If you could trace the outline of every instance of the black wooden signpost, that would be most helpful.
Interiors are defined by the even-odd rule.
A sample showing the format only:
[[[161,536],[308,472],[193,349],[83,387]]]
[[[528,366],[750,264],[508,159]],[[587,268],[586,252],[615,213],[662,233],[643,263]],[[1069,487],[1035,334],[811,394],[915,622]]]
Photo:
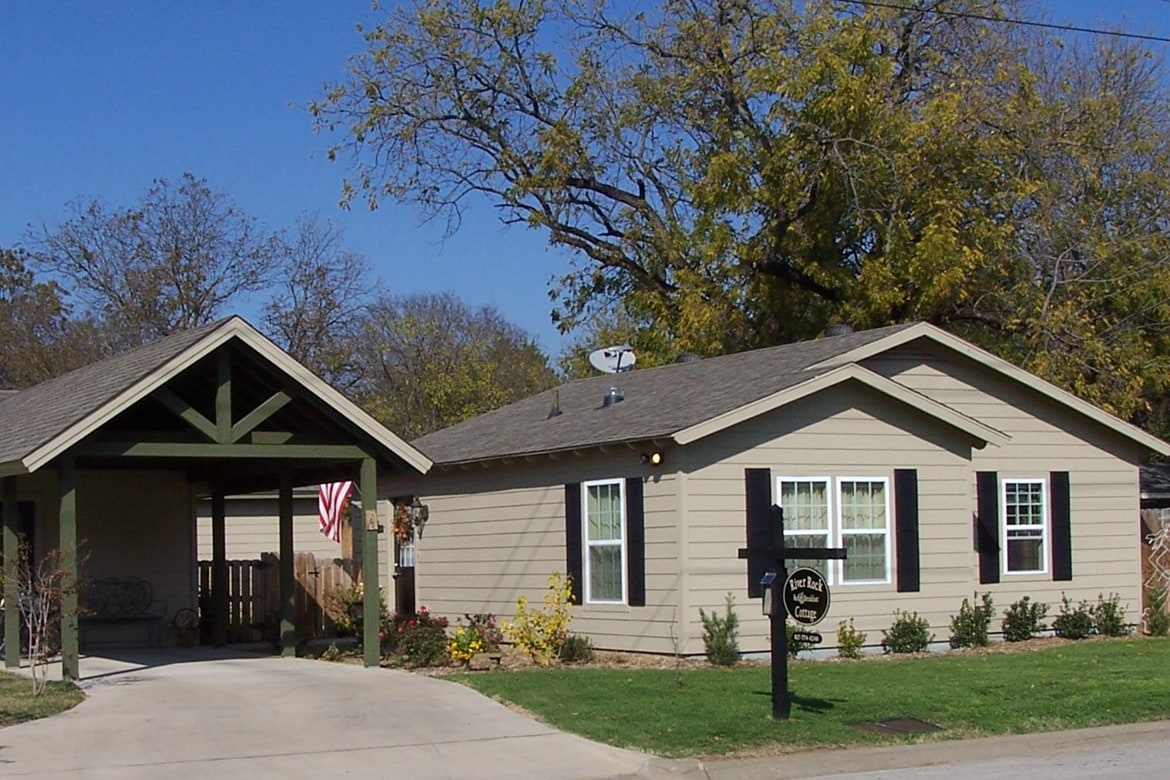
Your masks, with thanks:
[[[771,679],[772,717],[779,720],[790,718],[791,695],[788,689],[787,669],[788,647],[785,620],[786,588],[808,589],[810,601],[817,592],[816,578],[809,576],[804,581],[793,584],[789,582],[786,565],[789,551],[785,548],[783,509],[772,504],[768,510],[769,536],[767,545],[743,548],[738,551],[738,558],[749,560],[749,571],[756,562],[770,568],[771,577],[764,577],[770,589]],[[809,560],[844,560],[846,556],[845,548],[793,548],[791,558]],[[820,621],[828,605],[828,592],[821,578],[819,587],[824,589],[824,602],[813,606],[822,607],[819,618],[813,614],[796,616],[799,623],[810,625]]]

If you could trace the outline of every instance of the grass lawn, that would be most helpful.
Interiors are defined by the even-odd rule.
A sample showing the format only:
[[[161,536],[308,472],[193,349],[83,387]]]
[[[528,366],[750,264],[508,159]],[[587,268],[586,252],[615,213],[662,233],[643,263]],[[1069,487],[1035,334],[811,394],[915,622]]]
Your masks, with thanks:
[[[928,737],[872,734],[852,725],[900,717],[918,718],[947,729],[928,738],[958,738],[1007,733],[1056,730],[1170,718],[1170,639],[1123,639],[1068,643],[1029,652],[957,653],[911,658],[879,658],[850,662],[798,661],[789,663],[789,687],[793,694],[792,718],[785,722],[771,720],[769,665],[681,670],[681,688],[674,687],[674,670],[566,668],[459,675],[455,678],[487,695],[514,704],[559,729],[605,743],[670,757],[787,752],[800,749],[924,739]]]
[[[0,727],[8,726],[27,721],[50,716],[74,707],[84,699],[82,692],[71,683],[49,682],[44,692],[38,696],[32,695],[32,682],[28,678],[8,673],[0,673]]]

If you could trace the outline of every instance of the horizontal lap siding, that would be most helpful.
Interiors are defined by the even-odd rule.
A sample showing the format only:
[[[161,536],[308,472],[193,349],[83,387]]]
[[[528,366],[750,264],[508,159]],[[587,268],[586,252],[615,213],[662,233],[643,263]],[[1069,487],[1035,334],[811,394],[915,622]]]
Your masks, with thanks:
[[[645,565],[646,606],[574,605],[571,631],[588,636],[597,648],[672,653],[671,634],[678,604],[678,527],[673,475],[640,465],[637,451],[622,448],[618,451],[472,469],[435,470],[424,478],[390,480],[381,486],[383,493],[418,492],[430,508],[430,520],[416,550],[416,583],[419,602],[438,614],[454,618],[469,612],[490,612],[507,621],[515,614],[517,596],[523,594],[539,606],[545,592],[549,575],[566,571],[564,485],[569,482],[642,476],[644,480]]]
[[[918,471],[921,593],[895,593],[895,584],[832,586],[830,614],[818,627],[829,646],[835,645],[836,622],[853,616],[857,629],[870,632],[870,641],[880,641],[880,629],[889,625],[895,603],[943,616],[972,586],[976,561],[971,542],[971,465],[962,455],[969,450],[958,436],[906,408],[881,399],[866,390],[845,387],[828,391],[713,436],[690,447],[687,486],[688,581],[691,607],[687,653],[702,653],[700,609],[722,613],[726,593],[733,593],[741,626],[741,649],[745,652],[765,652],[768,648],[768,620],[762,616],[758,600],[747,600],[745,563],[737,558],[737,550],[744,545],[744,468],[770,467],[774,491],[776,477],[884,477],[890,481],[890,570],[893,578],[896,543],[893,534],[893,469],[912,468]],[[927,425],[930,435],[918,438],[906,430]]]

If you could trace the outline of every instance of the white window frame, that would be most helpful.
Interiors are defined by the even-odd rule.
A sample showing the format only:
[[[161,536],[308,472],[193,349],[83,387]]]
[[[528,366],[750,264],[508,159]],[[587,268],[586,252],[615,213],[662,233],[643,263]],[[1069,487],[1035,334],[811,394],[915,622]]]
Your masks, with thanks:
[[[1001,548],[1003,552],[1001,568],[1004,576],[1031,575],[1048,575],[1049,540],[1050,490],[1047,478],[1001,478],[999,491]],[[1008,485],[1041,485],[1041,519],[1039,523],[1009,525],[1007,507]],[[1040,531],[1040,569],[1010,570],[1009,530],[1022,531]]]
[[[890,542],[891,500],[890,479],[886,477],[864,476],[842,476],[835,479],[835,494],[838,510],[835,519],[836,534],[835,538],[837,547],[845,547],[845,537],[849,535],[872,535],[881,534],[884,542],[884,575],[883,579],[846,580],[844,574],[846,561],[835,563],[836,583],[843,585],[857,585],[888,584],[892,582],[891,571],[891,546]],[[885,526],[881,529],[845,529],[843,515],[843,483],[881,483],[883,487]]]
[[[824,548],[833,546],[834,510],[834,497],[833,482],[831,478],[826,476],[780,476],[775,479],[776,503],[783,509],[783,484],[788,483],[821,483],[824,487],[824,492],[826,500],[826,527],[824,531],[795,531],[785,528],[785,539],[795,536],[824,537]],[[831,584],[834,579],[834,561],[825,561],[827,578]]]
[[[581,482],[581,508],[583,551],[583,577],[582,592],[584,602],[588,604],[628,604],[627,557],[627,540],[628,536],[626,502],[626,489],[624,480],[619,478],[587,481]],[[589,521],[588,500],[590,487],[616,485],[618,489],[619,501],[621,535],[619,539],[594,541],[589,539]],[[594,599],[592,595],[591,558],[592,547],[614,547],[620,547],[620,565],[621,595],[619,600]]]

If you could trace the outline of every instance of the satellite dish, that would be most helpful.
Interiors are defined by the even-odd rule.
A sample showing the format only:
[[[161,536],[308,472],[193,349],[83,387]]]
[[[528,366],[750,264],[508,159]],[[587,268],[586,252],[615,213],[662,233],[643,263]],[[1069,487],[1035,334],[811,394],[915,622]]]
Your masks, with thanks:
[[[590,353],[589,360],[592,366],[603,373],[618,373],[631,370],[636,361],[635,355],[631,347],[627,344],[601,348]]]

